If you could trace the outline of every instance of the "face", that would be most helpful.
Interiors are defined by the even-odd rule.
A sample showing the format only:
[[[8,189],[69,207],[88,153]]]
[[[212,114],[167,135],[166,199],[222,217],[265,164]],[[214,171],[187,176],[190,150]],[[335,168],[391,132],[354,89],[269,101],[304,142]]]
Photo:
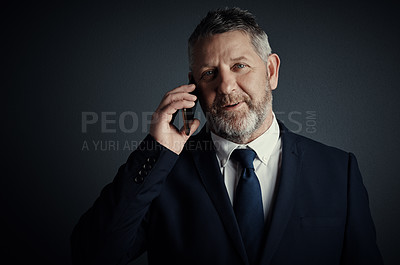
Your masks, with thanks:
[[[196,83],[200,102],[211,130],[218,135],[237,143],[247,143],[256,138],[268,129],[272,121],[272,101],[270,71],[270,62],[263,62],[255,51],[248,35],[239,31],[233,31],[212,36],[198,42],[194,47],[192,71],[191,75]]]

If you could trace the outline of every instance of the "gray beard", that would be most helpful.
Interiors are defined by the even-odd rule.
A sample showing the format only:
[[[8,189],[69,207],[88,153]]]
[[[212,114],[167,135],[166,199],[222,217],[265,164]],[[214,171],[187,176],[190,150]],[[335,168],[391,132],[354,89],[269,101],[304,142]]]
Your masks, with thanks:
[[[206,117],[210,129],[216,134],[230,141],[237,143],[247,143],[255,131],[261,127],[272,107],[272,92],[268,86],[263,97],[262,97],[260,101],[252,102],[247,94],[239,95],[225,95],[216,98],[211,107],[207,108]],[[220,106],[239,101],[244,101],[247,105],[249,109],[248,111],[225,111]]]

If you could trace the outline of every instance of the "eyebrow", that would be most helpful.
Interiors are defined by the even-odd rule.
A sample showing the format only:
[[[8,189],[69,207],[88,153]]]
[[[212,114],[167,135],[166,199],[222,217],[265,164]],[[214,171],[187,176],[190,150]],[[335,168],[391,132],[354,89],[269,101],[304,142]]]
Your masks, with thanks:
[[[234,58],[230,58],[231,63],[233,61],[248,60],[249,60],[249,58],[245,56],[241,56]],[[208,64],[204,64],[200,66],[199,69],[207,68],[212,67],[213,67],[212,65]]]
[[[234,61],[247,60],[249,59],[245,56],[241,56],[236,58],[232,58],[229,60]]]
[[[248,56],[243,55],[235,58],[229,58],[229,59],[231,62],[235,62],[243,60],[249,61],[250,60]],[[207,64],[200,65],[199,69],[209,68],[210,67],[214,67],[214,65],[206,63]]]

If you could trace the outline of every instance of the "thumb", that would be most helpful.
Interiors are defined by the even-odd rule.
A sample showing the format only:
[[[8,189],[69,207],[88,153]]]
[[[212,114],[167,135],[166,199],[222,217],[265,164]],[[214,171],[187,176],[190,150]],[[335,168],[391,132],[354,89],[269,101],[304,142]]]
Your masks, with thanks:
[[[190,132],[189,137],[192,136],[195,131],[199,128],[200,124],[200,120],[198,119],[193,119],[193,120],[190,124]]]

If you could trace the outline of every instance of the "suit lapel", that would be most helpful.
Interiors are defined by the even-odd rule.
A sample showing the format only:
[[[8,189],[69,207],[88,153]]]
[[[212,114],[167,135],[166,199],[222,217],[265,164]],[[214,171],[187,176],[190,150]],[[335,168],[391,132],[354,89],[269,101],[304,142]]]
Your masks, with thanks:
[[[222,176],[210,134],[206,132],[205,127],[195,138],[197,138],[195,152],[191,152],[198,172],[203,184],[211,199],[222,221],[227,232],[231,238],[239,254],[245,263],[248,264],[247,257],[235,216]]]
[[[261,258],[260,264],[270,264],[272,258],[275,252],[291,216],[294,203],[295,190],[300,160],[299,156],[297,152],[296,143],[297,137],[286,129],[284,125],[280,123],[282,144],[282,156],[281,173],[278,180],[278,185],[276,191],[277,192],[274,207],[272,211],[272,219],[268,228],[268,232]]]

